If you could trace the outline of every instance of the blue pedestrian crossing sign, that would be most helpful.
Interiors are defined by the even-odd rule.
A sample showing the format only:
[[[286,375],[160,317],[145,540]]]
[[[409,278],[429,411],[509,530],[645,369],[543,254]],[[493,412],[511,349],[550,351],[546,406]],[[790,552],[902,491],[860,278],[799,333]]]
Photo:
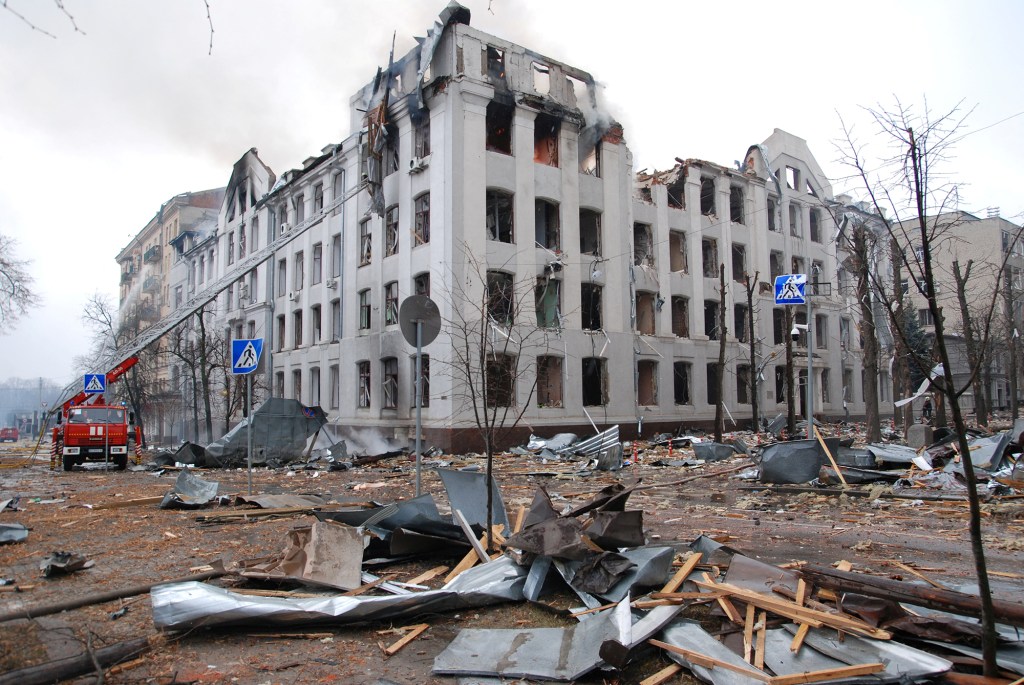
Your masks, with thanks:
[[[774,283],[774,294],[775,304],[780,305],[795,305],[806,304],[806,282],[807,278],[805,274],[789,274],[776,276]]]
[[[262,353],[263,343],[263,339],[232,339],[232,367],[231,372],[234,374],[248,374],[254,372],[258,365]]]
[[[87,394],[102,394],[105,392],[106,378],[105,374],[84,374],[84,392]]]

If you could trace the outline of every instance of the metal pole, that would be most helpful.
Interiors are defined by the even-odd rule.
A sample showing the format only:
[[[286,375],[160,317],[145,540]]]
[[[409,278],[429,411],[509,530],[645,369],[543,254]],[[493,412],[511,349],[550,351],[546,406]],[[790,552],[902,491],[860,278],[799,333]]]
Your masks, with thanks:
[[[421,418],[422,394],[422,328],[423,324],[422,320],[416,320],[416,327],[416,413],[415,442],[416,464],[416,496],[419,497],[421,493],[421,468],[422,464],[421,449],[421,433],[422,429]]]
[[[807,425],[807,440],[814,440],[813,407],[814,396],[813,393],[813,354],[812,317],[812,300],[810,292],[809,285],[806,298],[807,318],[807,341],[808,371],[806,387]]]
[[[247,460],[248,482],[248,495],[252,496],[252,465],[253,443],[253,433],[252,410],[251,400],[252,386],[252,371],[246,375],[246,396],[245,400],[246,406],[247,434]]]

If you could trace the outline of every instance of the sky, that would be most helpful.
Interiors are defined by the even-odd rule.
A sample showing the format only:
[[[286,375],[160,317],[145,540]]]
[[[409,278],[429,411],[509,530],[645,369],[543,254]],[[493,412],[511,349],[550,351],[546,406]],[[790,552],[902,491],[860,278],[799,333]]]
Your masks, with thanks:
[[[74,23],[50,0],[8,0],[0,15],[0,231],[18,241],[17,257],[28,260],[41,305],[0,335],[0,380],[44,378],[64,384],[92,370],[78,366],[92,340],[80,317],[86,302],[97,293],[116,304],[119,273],[116,256],[167,200],[179,193],[225,186],[233,163],[252,146],[278,175],[350,134],[348,100],[387,60],[393,37],[398,56],[412,48],[447,2],[417,0],[62,0]],[[836,146],[845,121],[869,156],[887,154],[864,108],[904,104],[942,114],[960,105],[968,115],[962,138],[941,170],[963,186],[960,208],[984,215],[991,206],[1019,225],[1024,219],[1024,201],[1016,159],[1024,159],[1024,93],[1019,86],[1017,45],[1024,20],[1024,3],[1008,0],[837,3],[795,0],[782,3],[651,0],[638,4],[559,0],[461,0],[472,11],[472,26],[589,72],[600,84],[604,107],[623,125],[636,171],[670,168],[676,157],[703,159],[729,166],[778,127],[806,140],[837,194],[854,188]]]

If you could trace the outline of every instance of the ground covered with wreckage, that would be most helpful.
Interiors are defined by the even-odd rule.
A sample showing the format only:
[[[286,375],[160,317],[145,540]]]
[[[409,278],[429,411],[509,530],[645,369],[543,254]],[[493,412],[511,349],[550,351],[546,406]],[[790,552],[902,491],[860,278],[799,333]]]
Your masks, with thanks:
[[[893,619],[894,606],[852,595],[836,608],[835,594],[820,583],[799,582],[799,569],[849,571],[930,591],[973,588],[975,576],[967,532],[968,504],[956,487],[892,478],[845,486],[754,481],[760,444],[766,437],[738,433],[754,455],[702,461],[687,440],[627,446],[623,466],[616,470],[597,470],[597,459],[524,450],[498,455],[493,474],[509,525],[497,532],[495,560],[483,564],[467,539],[456,541],[450,491],[461,501],[473,480],[442,481],[441,473],[482,474],[485,460],[480,455],[434,455],[423,460],[423,491],[446,524],[396,543],[393,530],[390,555],[375,549],[353,565],[329,556],[315,560],[310,546],[362,547],[363,533],[333,538],[341,529],[334,516],[378,537],[380,522],[395,512],[386,505],[414,506],[416,465],[404,454],[337,471],[321,461],[253,471],[251,499],[245,469],[102,470],[102,464],[68,472],[49,470],[48,457],[33,457],[26,443],[0,451],[0,683],[55,682],[52,675],[33,681],[25,674],[82,654],[88,661],[78,681],[103,683],[541,683],[555,678],[576,683],[882,682],[873,672],[907,668],[902,682],[1017,682],[1024,670],[1020,637],[1007,627],[1002,679],[972,680],[979,672],[970,622],[940,619],[928,623],[930,642],[879,622]],[[1024,491],[1006,485],[985,489],[984,534],[994,595],[1024,616]],[[303,612],[341,597],[407,602],[389,618],[309,620]],[[439,588],[471,584],[489,569],[499,569],[503,592],[517,582],[514,598],[457,600],[454,606],[425,599],[445,594]],[[165,580],[205,578],[202,587],[230,589],[230,608],[218,608],[221,596],[192,596],[192,606],[168,609],[184,585],[162,585],[152,592],[141,590]],[[580,559],[613,578],[604,584],[590,576],[589,592],[571,587],[553,568],[572,567],[581,577]],[[858,651],[859,641],[926,648],[932,658]],[[40,608],[137,590],[121,598],[40,616]],[[51,555],[68,551],[86,567],[66,574]],[[634,585],[617,574],[630,565],[654,576]],[[810,657],[812,646],[846,656],[844,664]],[[821,428],[826,437],[857,433],[838,426]],[[545,577],[537,560],[554,557]],[[892,625],[925,621],[898,615]],[[126,653],[103,657],[127,643]],[[614,588],[625,583],[623,603]]]

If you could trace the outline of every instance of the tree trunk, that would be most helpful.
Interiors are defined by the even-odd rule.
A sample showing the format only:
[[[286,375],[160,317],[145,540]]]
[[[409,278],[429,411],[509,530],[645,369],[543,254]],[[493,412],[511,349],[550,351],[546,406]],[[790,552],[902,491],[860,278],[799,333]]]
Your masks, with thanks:
[[[863,355],[862,360],[864,372],[863,393],[865,407],[866,441],[870,443],[881,441],[880,420],[878,398],[878,368],[879,348],[870,288],[870,267],[867,228],[862,224],[855,227],[852,234],[857,283],[856,294],[860,310],[860,336],[863,342]]]
[[[718,324],[719,346],[719,353],[715,376],[718,391],[717,396],[714,433],[715,442],[721,443],[725,431],[724,380],[727,330],[726,325],[726,289],[724,264],[720,264],[720,295]]]
[[[754,327],[754,294],[760,272],[755,272],[753,279],[747,276],[745,285],[747,304],[747,318],[746,325],[749,344],[749,389],[752,417],[752,427],[755,432],[760,433],[761,429],[759,418],[760,411],[758,390],[759,386],[757,364],[757,338]]]
[[[1003,293],[1006,322],[1006,336],[1008,343],[1008,360],[1010,403],[1011,420],[1015,420],[1019,417],[1018,392],[1017,345],[1017,332],[1013,309],[1012,276],[1010,268],[1005,267],[1003,277]],[[1013,436],[1015,440],[1020,436]]]
[[[975,330],[968,302],[966,289],[973,265],[973,261],[969,259],[963,272],[958,261],[954,260],[952,264],[954,277],[957,285],[957,297],[962,323],[964,341],[970,369],[978,369],[982,363],[978,342],[975,335]],[[987,426],[987,408],[984,388],[985,380],[982,373],[975,373],[972,382],[976,419],[979,426]]]
[[[201,308],[197,314],[199,322],[199,367],[202,385],[202,394],[204,405],[206,436],[208,440],[212,440],[213,433],[211,403],[210,397],[211,393],[210,382],[210,370],[208,366],[208,344],[205,327],[205,322],[204,318],[205,308]]]

